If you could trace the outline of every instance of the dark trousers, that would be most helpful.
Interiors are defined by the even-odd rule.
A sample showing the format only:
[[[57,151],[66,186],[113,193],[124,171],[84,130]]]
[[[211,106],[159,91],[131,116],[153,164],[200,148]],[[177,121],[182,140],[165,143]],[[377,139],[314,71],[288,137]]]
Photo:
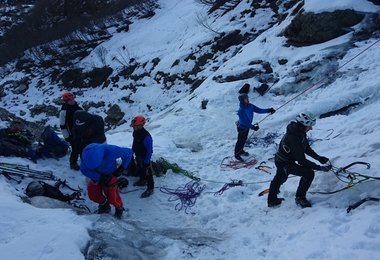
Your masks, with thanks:
[[[79,154],[78,148],[78,144],[73,140],[70,140],[71,151],[70,158],[70,164],[76,164],[78,160]]]
[[[249,130],[249,129],[237,127],[238,135],[237,141],[235,147],[235,155],[238,155],[243,151],[244,147],[245,144],[248,138]]]
[[[283,163],[276,162],[275,162],[277,170],[276,174],[270,185],[269,193],[268,197],[268,201],[273,201],[277,199],[277,195],[282,184],[285,183],[288,178],[288,175],[291,174],[301,177],[298,188],[296,193],[296,197],[306,197],[306,194],[311,185],[314,178],[314,171],[310,168],[302,166],[296,164],[292,164],[288,165]]]
[[[151,165],[147,168],[141,163],[137,163],[136,167],[138,175],[140,176],[140,180],[147,181],[147,189],[154,189],[154,185],[153,172],[151,169],[152,166]]]

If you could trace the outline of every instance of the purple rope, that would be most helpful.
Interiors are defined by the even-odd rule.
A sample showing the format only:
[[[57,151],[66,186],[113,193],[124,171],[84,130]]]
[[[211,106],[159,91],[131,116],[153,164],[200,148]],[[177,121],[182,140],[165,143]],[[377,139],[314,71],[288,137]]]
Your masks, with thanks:
[[[264,137],[259,137],[255,136],[250,138],[246,143],[249,147],[251,146],[255,146],[262,145],[263,147],[267,147],[275,143],[275,141],[280,135],[279,133],[275,132],[271,133],[269,133]]]
[[[245,185],[242,180],[233,180],[229,183],[224,184],[224,186],[219,190],[215,192],[211,192],[215,195],[213,196],[220,196],[227,190],[232,187],[242,186],[246,186]]]
[[[197,199],[205,188],[207,186],[203,185],[199,185],[201,184],[197,181],[189,181],[184,187],[180,187],[176,189],[167,188],[165,187],[161,187],[160,190],[162,193],[170,195],[168,201],[171,202],[180,200],[179,201],[175,207],[175,210],[180,211],[184,209],[185,213],[188,214],[190,209],[195,205]]]

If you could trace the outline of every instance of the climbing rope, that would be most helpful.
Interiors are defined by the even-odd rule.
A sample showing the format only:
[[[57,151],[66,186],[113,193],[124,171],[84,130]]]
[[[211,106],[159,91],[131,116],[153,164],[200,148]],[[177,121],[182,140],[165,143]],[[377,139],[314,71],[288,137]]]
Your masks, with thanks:
[[[235,169],[247,168],[249,169],[253,167],[257,162],[257,160],[252,156],[243,161],[236,160],[233,156],[228,156],[223,159],[220,165],[220,166],[222,169],[229,168],[237,170]]]
[[[341,182],[346,184],[346,186],[340,189],[339,189],[332,191],[318,191],[310,192],[311,194],[315,194],[328,195],[337,193],[351,188],[361,183],[369,182],[377,180],[380,180],[380,177],[370,176],[347,170],[350,168],[355,165],[365,165],[369,170],[371,166],[369,163],[365,162],[357,161],[359,162],[354,162],[344,167],[337,167],[333,166],[331,171],[332,171],[335,177]]]
[[[287,105],[294,100],[303,95],[310,90],[318,86],[317,88],[321,87],[323,83],[336,74],[340,70],[348,64],[350,63],[369,49],[375,45],[380,42],[380,38],[360,52],[350,59],[336,69],[335,71],[331,72],[325,77],[321,79],[316,83],[310,87],[306,89],[289,100],[283,104],[279,106],[276,110],[277,111],[281,109],[285,106]],[[257,123],[258,124],[262,123],[264,121],[273,114],[269,114]]]
[[[197,199],[205,188],[207,186],[199,184],[199,181],[190,181],[182,187],[176,188],[178,189],[173,189],[165,187],[161,187],[160,190],[162,193],[170,195],[168,201],[171,202],[175,201],[179,201],[175,207],[175,210],[180,211],[184,209],[185,213],[188,214],[190,209],[195,205]]]

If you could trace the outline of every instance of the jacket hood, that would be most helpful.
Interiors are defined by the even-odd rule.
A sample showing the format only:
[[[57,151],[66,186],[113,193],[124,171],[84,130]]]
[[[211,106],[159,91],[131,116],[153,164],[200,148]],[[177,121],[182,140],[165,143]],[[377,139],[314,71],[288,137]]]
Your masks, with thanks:
[[[104,154],[104,146],[101,144],[95,144],[95,143],[87,146],[84,150],[82,154],[82,159],[81,163],[84,163],[86,167],[92,170],[93,170],[100,166],[102,163],[103,158]]]
[[[287,133],[292,135],[299,136],[303,136],[305,132],[304,131],[305,127],[301,124],[297,122],[291,122],[287,127]]]

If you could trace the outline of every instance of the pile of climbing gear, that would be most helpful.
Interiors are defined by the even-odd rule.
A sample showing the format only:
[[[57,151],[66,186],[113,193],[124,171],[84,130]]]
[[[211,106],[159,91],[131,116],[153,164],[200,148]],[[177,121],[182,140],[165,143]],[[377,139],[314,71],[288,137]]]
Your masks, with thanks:
[[[182,187],[176,188],[178,189],[173,189],[165,187],[161,187],[160,190],[162,193],[170,195],[168,201],[171,202],[175,201],[179,201],[175,207],[175,210],[180,211],[184,209],[185,213],[188,214],[190,209],[195,205],[197,199],[205,188],[205,185],[201,185],[199,181],[190,181]]]
[[[235,169],[235,170],[238,169],[247,168],[249,169],[253,167],[257,163],[257,159],[253,156],[251,156],[242,161],[237,160],[234,156],[228,156],[223,159],[220,165],[221,168],[224,169],[228,168]]]
[[[29,178],[41,180],[50,180],[57,181],[58,179],[54,176],[52,172],[48,171],[42,171],[34,170],[29,168],[29,165],[24,165],[14,164],[4,163],[0,162],[0,175],[1,175],[5,176],[8,180],[12,180],[18,182],[16,183],[21,183],[24,178]]]
[[[333,191],[315,191],[310,193],[315,194],[320,194],[325,195],[334,194],[351,188],[361,183],[370,182],[376,180],[380,180],[380,177],[378,177],[366,175],[356,172],[349,170],[349,169],[355,165],[365,165],[367,169],[370,169],[371,165],[366,162],[358,161],[347,165],[343,167],[337,167],[333,166],[331,171],[332,171],[335,177],[340,181],[346,184],[344,187]]]

